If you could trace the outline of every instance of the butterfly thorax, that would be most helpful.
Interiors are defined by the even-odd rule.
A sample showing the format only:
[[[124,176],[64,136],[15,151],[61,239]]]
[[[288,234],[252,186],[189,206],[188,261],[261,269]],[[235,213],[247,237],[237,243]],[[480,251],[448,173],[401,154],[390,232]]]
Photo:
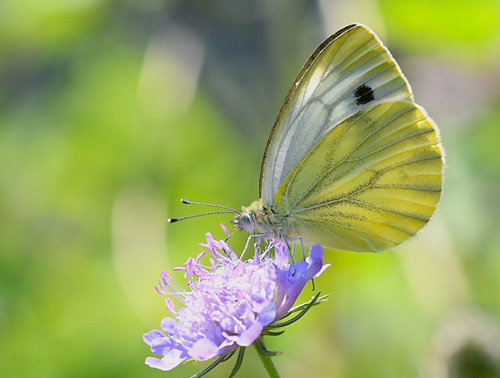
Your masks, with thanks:
[[[260,233],[268,235],[276,239],[281,240],[283,217],[278,214],[270,207],[265,207],[262,202],[262,200],[257,200],[247,207],[242,207],[241,212],[235,214],[235,218],[231,221],[239,230],[253,234]]]

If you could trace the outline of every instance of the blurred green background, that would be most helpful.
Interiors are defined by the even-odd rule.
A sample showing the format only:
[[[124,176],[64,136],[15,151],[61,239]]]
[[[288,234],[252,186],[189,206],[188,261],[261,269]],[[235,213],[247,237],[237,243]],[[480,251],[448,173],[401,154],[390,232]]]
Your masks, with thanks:
[[[221,221],[229,226],[229,216],[214,216],[167,225],[166,218],[198,213],[205,209],[179,204],[180,198],[217,203],[237,208],[257,199],[260,163],[268,135],[281,103],[303,63],[322,40],[350,22],[363,22],[372,28],[390,48],[412,85],[417,102],[422,104],[440,127],[447,158],[445,193],[436,216],[420,236],[396,250],[376,255],[329,251],[325,255],[332,267],[315,283],[322,292],[334,294],[327,303],[315,308],[279,338],[267,340],[270,349],[285,351],[275,362],[283,377],[500,377],[500,3],[496,1],[405,1],[389,0],[331,1],[223,1],[1,0],[0,7],[0,373],[1,377],[186,377],[204,368],[204,363],[187,364],[165,374],[143,364],[150,351],[141,334],[157,327],[165,314],[164,299],[153,290],[161,270],[181,265],[189,256],[198,254],[207,230],[222,239]],[[264,371],[252,350],[248,352],[239,377],[264,376]],[[232,367],[232,361],[213,370],[209,377],[227,377]],[[233,236],[234,249],[241,248],[245,235]],[[307,290],[303,301],[313,294]]]

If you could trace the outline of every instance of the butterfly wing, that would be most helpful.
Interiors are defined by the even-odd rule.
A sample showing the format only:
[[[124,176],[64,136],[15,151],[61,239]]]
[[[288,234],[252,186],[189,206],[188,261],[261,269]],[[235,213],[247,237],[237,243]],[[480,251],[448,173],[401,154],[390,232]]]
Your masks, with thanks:
[[[427,223],[439,201],[442,184],[443,153],[436,127],[423,110],[414,103],[409,84],[387,49],[368,27],[361,25],[350,25],[335,34],[318,47],[299,74],[279,113],[268,142],[261,170],[260,195],[264,206],[273,210],[280,222],[279,226],[287,236],[300,235],[306,243],[318,243],[333,248],[357,251],[379,251],[400,244],[415,234]]]
[[[268,141],[261,169],[259,193],[265,206],[273,206],[276,194],[286,178],[297,164],[318,141],[326,135],[339,124],[354,114],[380,101],[413,100],[408,83],[388,50],[370,29],[364,25],[354,24],[346,27],[330,37],[317,48],[301,71],[289,92],[279,113]]]
[[[414,235],[427,223],[434,211],[440,198],[442,182],[442,152],[437,129],[425,112],[417,105],[409,101],[393,101],[381,103],[361,111],[335,127],[310,150],[295,167],[282,184],[276,196],[275,209],[288,215],[286,221],[288,233],[301,235],[305,242],[317,243],[334,248],[355,251],[378,251],[392,247],[403,242]]]

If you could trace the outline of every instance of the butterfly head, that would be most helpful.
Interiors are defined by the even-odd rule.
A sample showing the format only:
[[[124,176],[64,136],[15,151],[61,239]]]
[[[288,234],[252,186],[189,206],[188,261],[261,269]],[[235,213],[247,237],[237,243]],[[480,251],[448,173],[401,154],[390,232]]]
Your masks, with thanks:
[[[251,233],[255,232],[256,228],[256,224],[254,215],[252,213],[248,213],[243,211],[242,212],[236,213],[233,220],[230,221],[236,228],[242,231],[243,231]]]
[[[276,220],[273,216],[271,208],[264,207],[261,199],[253,202],[250,206],[242,208],[241,212],[236,213],[233,220],[231,222],[239,230],[250,233],[263,233],[271,236],[277,234],[277,230],[278,226]]]

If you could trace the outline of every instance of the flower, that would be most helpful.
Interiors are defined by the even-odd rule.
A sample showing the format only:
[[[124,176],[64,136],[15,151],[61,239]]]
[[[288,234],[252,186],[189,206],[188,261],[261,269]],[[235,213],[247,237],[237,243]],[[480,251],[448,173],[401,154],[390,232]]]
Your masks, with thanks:
[[[184,271],[189,291],[182,289],[167,272],[163,271],[156,290],[161,294],[166,296],[166,306],[173,317],[165,317],[161,323],[161,330],[153,330],[143,335],[144,342],[150,346],[153,353],[162,357],[146,357],[146,364],[151,367],[166,371],[174,368],[184,361],[191,359],[202,361],[217,357],[225,356],[240,347],[247,347],[259,338],[266,327],[287,315],[307,282],[322,273],[325,268],[322,258],[323,251],[320,245],[312,246],[308,258],[304,261],[288,264],[288,255],[286,247],[283,243],[266,242],[265,250],[261,255],[256,245],[254,257],[245,261],[241,260],[224,241],[215,241],[209,232],[206,236],[207,244],[199,244],[209,252],[209,266],[200,263],[207,252],[202,252],[196,259],[190,258],[182,267],[173,269]],[[180,302],[183,306],[175,305],[172,298]],[[275,256],[270,256],[273,249]]]

